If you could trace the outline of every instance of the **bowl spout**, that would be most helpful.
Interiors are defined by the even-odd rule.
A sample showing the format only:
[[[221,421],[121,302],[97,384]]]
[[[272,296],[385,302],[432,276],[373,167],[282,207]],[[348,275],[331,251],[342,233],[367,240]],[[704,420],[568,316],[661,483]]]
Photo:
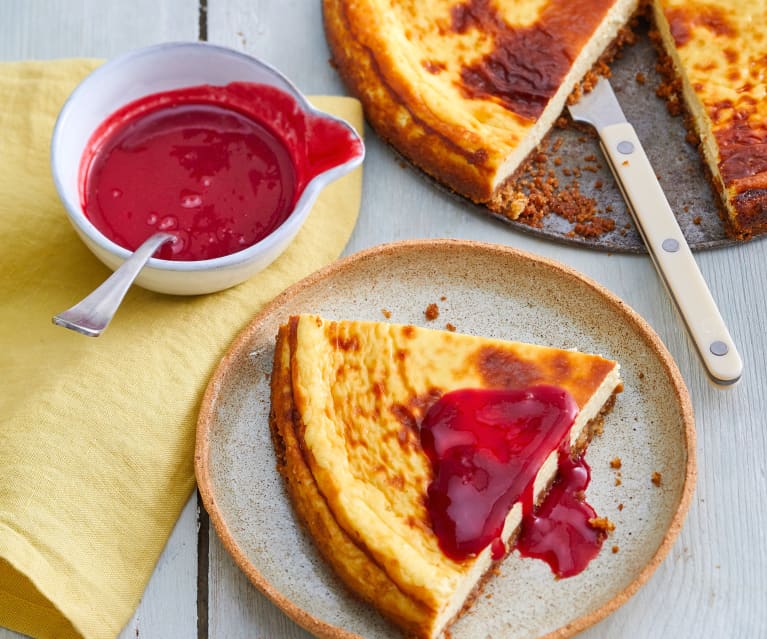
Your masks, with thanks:
[[[349,124],[326,114],[313,114],[309,119],[307,130],[307,156],[308,180],[337,167],[351,163],[356,166],[362,159],[364,155],[364,147],[361,139]]]

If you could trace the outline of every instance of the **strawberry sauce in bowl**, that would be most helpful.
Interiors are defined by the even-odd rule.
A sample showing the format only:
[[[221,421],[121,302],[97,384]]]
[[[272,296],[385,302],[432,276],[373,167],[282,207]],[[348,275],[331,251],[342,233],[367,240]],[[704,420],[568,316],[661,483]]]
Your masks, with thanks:
[[[174,235],[174,241],[162,247],[143,270],[136,283],[154,291],[179,294],[197,294],[220,290],[243,281],[272,262],[295,236],[322,187],[361,164],[365,148],[355,130],[343,120],[316,110],[282,74],[258,60],[232,50],[201,43],[177,43],[141,49],[106,63],[81,82],[61,111],[53,134],[51,158],[54,181],[76,231],[98,257],[113,270],[152,234],[162,230]]]

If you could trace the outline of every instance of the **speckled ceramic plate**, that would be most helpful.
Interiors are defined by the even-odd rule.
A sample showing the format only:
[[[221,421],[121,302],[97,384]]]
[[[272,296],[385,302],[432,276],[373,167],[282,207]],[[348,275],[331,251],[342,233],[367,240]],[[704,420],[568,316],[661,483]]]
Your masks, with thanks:
[[[645,582],[667,553],[681,527],[692,493],[695,475],[693,416],[688,394],[674,362],[652,329],[617,297],[565,266],[505,247],[449,240],[388,244],[352,256],[327,267],[285,291],[246,326],[223,359],[208,386],[198,421],[196,460],[197,479],[204,504],[222,542],[249,579],[291,617],[318,637],[380,639],[400,636],[380,615],[351,596],[325,565],[295,518],[275,462],[268,422],[270,405],[269,386],[275,335],[291,313],[311,312],[334,318],[390,321],[442,328],[449,322],[462,332],[599,353],[621,363],[625,388],[607,419],[603,435],[593,441],[586,456],[593,472],[587,498],[600,515],[609,517],[617,527],[598,557],[577,577],[556,581],[545,563],[511,554],[485,588],[484,595],[452,626],[453,639],[568,637],[599,620],[620,606]],[[440,317],[429,323],[423,312],[430,303],[437,303]],[[621,457],[621,470],[611,468],[610,459]],[[653,473],[661,473],[660,487],[652,482]]]

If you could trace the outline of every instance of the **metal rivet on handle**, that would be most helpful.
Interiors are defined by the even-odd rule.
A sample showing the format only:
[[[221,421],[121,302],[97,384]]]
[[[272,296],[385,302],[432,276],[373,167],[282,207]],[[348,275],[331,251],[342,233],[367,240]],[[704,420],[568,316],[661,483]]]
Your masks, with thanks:
[[[617,144],[617,150],[622,154],[628,155],[634,152],[634,146],[632,142],[624,140]]]
[[[724,342],[720,341],[715,341],[710,344],[710,349],[711,353],[717,356],[725,356],[728,352],[728,346]]]
[[[677,252],[680,247],[679,243],[676,239],[670,238],[666,238],[662,243],[662,248],[667,252]]]

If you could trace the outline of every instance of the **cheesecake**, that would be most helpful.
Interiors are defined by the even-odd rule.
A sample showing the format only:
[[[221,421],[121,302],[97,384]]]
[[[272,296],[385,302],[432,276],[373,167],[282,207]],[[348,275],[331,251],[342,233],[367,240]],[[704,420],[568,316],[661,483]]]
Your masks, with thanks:
[[[699,142],[699,147],[711,178],[712,185],[723,205],[725,223],[729,234],[740,240],[767,231],[767,85],[764,80],[767,69],[767,28],[765,24],[767,5],[763,2],[745,2],[734,0],[717,0],[703,5],[687,0],[654,0],[653,11],[661,45],[670,63],[665,67],[674,77],[683,105],[689,115],[688,122]],[[672,99],[680,97],[672,92]]]
[[[486,0],[431,0],[417,3],[382,0],[323,0],[324,27],[335,66],[352,92],[361,100],[367,119],[380,136],[419,168],[455,192],[513,219],[525,208],[525,194],[514,186],[525,162],[561,114],[569,95],[579,93],[580,83],[600,59],[610,58],[624,26],[637,9],[638,0],[521,0],[503,3]]]
[[[380,611],[409,637],[435,639],[466,609],[477,595],[494,562],[506,557],[524,516],[540,502],[555,479],[563,450],[572,455],[583,449],[608,412],[621,385],[618,363],[599,355],[386,322],[332,321],[313,315],[292,316],[278,331],[272,376],[270,425],[280,471],[295,511],[322,556],[351,591]]]

